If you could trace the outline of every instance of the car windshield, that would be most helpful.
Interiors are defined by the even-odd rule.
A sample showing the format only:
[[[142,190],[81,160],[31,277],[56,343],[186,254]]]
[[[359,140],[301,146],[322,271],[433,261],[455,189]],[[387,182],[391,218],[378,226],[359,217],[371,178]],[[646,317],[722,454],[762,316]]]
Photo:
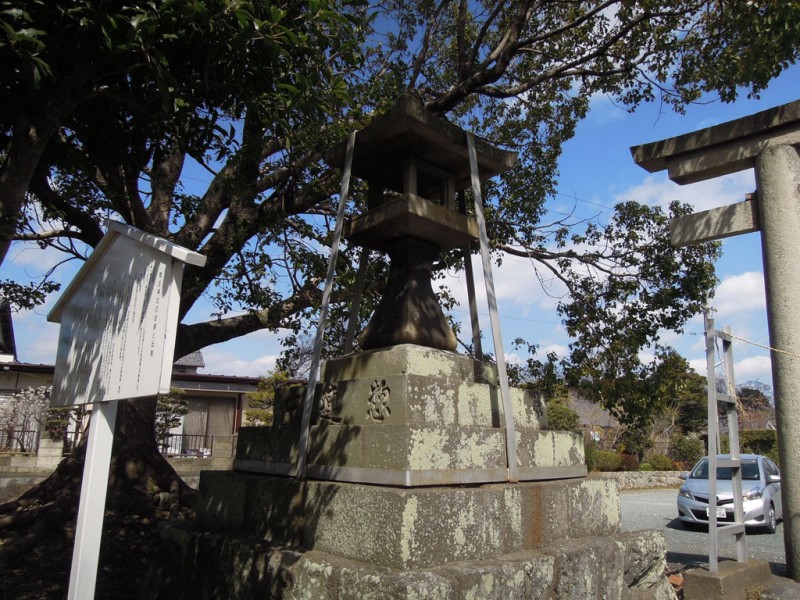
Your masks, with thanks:
[[[759,468],[757,460],[753,459],[742,460],[742,467],[741,471],[743,480],[759,480]],[[696,479],[708,479],[709,469],[708,459],[703,459],[694,469],[689,478]],[[717,467],[717,480],[730,480],[732,477],[732,469],[729,467]]]

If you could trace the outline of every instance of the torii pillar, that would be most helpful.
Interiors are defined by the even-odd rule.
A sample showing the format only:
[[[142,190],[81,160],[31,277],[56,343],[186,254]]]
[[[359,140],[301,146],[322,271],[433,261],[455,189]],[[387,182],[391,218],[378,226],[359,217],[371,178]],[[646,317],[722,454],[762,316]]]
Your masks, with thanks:
[[[800,205],[800,99],[763,112],[684,135],[630,148],[634,161],[651,173],[667,169],[670,180],[680,184],[694,183],[750,168],[755,168],[757,191],[744,202],[674,219],[670,224],[672,245],[679,246],[719,239],[753,231],[761,231],[768,321],[782,479],[782,494],[786,559],[790,577],[800,582],[800,357]]]

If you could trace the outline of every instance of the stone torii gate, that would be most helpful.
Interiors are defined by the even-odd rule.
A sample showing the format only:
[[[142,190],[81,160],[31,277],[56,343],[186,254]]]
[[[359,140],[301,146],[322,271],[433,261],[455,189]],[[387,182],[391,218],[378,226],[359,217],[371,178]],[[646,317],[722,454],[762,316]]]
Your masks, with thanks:
[[[634,161],[651,173],[667,169],[670,180],[682,185],[705,180],[754,167],[758,191],[743,202],[675,219],[670,223],[672,245],[678,246],[714,240],[754,231],[761,231],[769,333],[781,468],[785,547],[789,575],[800,582],[800,357],[800,200],[800,99],[753,115],[680,136],[630,148]]]

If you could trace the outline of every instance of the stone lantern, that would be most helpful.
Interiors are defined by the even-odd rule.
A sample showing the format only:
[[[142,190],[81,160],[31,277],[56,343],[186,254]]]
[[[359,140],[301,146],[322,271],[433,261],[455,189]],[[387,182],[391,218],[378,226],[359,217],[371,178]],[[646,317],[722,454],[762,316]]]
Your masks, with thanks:
[[[431,288],[431,267],[441,252],[467,245],[479,236],[478,227],[455,198],[473,180],[469,165],[477,163],[477,179],[484,179],[510,168],[515,155],[472,140],[466,132],[425,110],[416,97],[405,94],[393,108],[356,134],[350,171],[368,182],[367,210],[349,222],[346,232],[352,243],[389,254],[392,270],[383,297],[361,339],[362,351],[326,360],[314,387],[289,387],[276,394],[272,426],[240,429],[233,471],[203,471],[196,523],[204,530],[170,533],[169,555],[158,563],[166,576],[159,596],[199,597],[211,590],[221,597],[408,600],[412,598],[667,598],[672,591],[663,574],[664,550],[659,531],[621,533],[617,483],[587,476],[582,434],[552,430],[547,423],[546,399],[535,390],[512,388],[501,403],[499,368],[453,352],[456,343]],[[343,144],[326,157],[339,167],[347,151]],[[305,476],[296,476],[305,451]],[[311,408],[308,428],[302,425],[307,406]]]
[[[367,211],[349,221],[345,234],[353,244],[387,253],[391,261],[389,280],[381,300],[359,341],[361,348],[367,350],[409,343],[449,351],[455,351],[457,340],[444,315],[431,286],[431,271],[441,252],[465,246],[478,239],[477,223],[456,200],[456,193],[470,186],[470,173],[465,131],[426,110],[417,96],[407,93],[388,111],[358,133],[353,156],[352,173],[368,183]],[[476,145],[480,180],[508,170],[514,163],[517,155],[478,141]],[[340,144],[326,157],[328,162],[338,166],[344,162],[345,144]]]

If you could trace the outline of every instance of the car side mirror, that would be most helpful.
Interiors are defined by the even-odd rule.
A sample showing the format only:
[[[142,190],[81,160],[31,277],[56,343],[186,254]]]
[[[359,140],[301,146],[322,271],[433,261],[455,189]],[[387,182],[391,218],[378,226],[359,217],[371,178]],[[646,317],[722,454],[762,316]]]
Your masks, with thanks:
[[[770,474],[768,477],[768,481],[771,483],[777,483],[781,481],[781,476],[779,475]]]
[[[683,472],[679,474],[680,479],[684,480],[688,479],[688,472]]]

